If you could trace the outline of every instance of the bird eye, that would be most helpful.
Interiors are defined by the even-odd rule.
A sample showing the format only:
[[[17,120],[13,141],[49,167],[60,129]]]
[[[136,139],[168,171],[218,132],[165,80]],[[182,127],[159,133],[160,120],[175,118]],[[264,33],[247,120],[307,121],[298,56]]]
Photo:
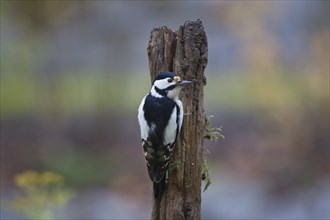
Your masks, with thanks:
[[[172,79],[171,79],[166,80],[170,83],[174,80]]]

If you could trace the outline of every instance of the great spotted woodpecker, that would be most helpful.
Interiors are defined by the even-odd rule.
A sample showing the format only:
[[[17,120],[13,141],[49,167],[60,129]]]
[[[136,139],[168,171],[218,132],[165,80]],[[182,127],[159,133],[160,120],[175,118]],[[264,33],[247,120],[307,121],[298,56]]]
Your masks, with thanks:
[[[154,197],[161,197],[165,189],[165,182],[168,166],[175,144],[177,137],[182,125],[183,119],[183,108],[182,103],[178,98],[179,93],[184,86],[191,83],[190,81],[183,80],[173,72],[162,72],[155,78],[150,91],[142,100],[138,110],[138,121],[140,126],[142,145],[143,150],[147,165],[149,176],[153,183],[154,193]]]

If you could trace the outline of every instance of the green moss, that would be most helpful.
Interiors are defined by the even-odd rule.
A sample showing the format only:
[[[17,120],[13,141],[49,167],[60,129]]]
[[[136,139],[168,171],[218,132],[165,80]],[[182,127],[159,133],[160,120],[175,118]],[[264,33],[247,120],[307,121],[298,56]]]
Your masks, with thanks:
[[[208,115],[210,116],[206,116],[205,121],[206,119],[205,126],[205,133],[204,138],[209,140],[217,142],[220,139],[225,139],[225,136],[221,133],[222,131],[222,126],[218,127],[210,127],[210,121],[214,116],[212,115]]]
[[[205,133],[204,138],[209,140],[217,142],[220,139],[224,139],[225,137],[222,133],[222,126],[220,127],[210,127],[210,124],[211,118],[215,117],[213,115],[209,115],[205,117]],[[204,152],[202,162],[202,176],[201,178],[203,183],[205,184],[203,192],[205,192],[212,182],[211,179],[209,171],[209,169],[206,157],[209,152],[204,146]]]
[[[169,164],[168,171],[170,173],[174,172],[178,170],[182,169],[183,166],[182,165],[181,161],[175,160],[177,161],[174,161]]]
[[[208,164],[207,163],[206,157],[204,154],[202,162],[202,181],[205,185],[203,191],[204,193],[212,182],[211,179],[209,172]]]

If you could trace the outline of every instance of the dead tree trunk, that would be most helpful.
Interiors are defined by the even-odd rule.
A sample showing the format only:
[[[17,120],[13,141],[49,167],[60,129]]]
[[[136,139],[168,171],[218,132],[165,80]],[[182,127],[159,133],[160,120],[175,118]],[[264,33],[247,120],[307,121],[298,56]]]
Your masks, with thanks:
[[[203,140],[205,125],[204,104],[203,97],[204,93],[203,90],[206,80],[204,73],[208,58],[207,40],[201,20],[196,21],[188,21],[175,32],[166,27],[160,27],[152,30],[147,50],[148,52],[150,73],[152,81],[159,72],[166,71],[172,71],[176,73],[184,79],[192,81],[192,85],[186,87],[181,93],[181,100],[183,104],[185,113],[183,126],[177,141],[175,149],[170,162],[168,174],[167,188],[160,201],[155,198],[153,202],[152,220],[165,220],[169,219],[178,220],[183,219],[188,220],[199,220],[201,216],[201,175]]]

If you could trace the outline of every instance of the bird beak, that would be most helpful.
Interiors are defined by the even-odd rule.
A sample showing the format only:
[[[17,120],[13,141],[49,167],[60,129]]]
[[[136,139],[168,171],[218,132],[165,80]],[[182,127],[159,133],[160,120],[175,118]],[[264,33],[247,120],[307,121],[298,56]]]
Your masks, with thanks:
[[[174,78],[174,82],[175,81],[177,86],[184,86],[191,83],[191,81],[184,80],[180,80],[182,79],[178,76],[175,76]]]
[[[179,82],[176,84],[179,86],[184,86],[192,83],[192,82],[187,80],[183,80]]]

